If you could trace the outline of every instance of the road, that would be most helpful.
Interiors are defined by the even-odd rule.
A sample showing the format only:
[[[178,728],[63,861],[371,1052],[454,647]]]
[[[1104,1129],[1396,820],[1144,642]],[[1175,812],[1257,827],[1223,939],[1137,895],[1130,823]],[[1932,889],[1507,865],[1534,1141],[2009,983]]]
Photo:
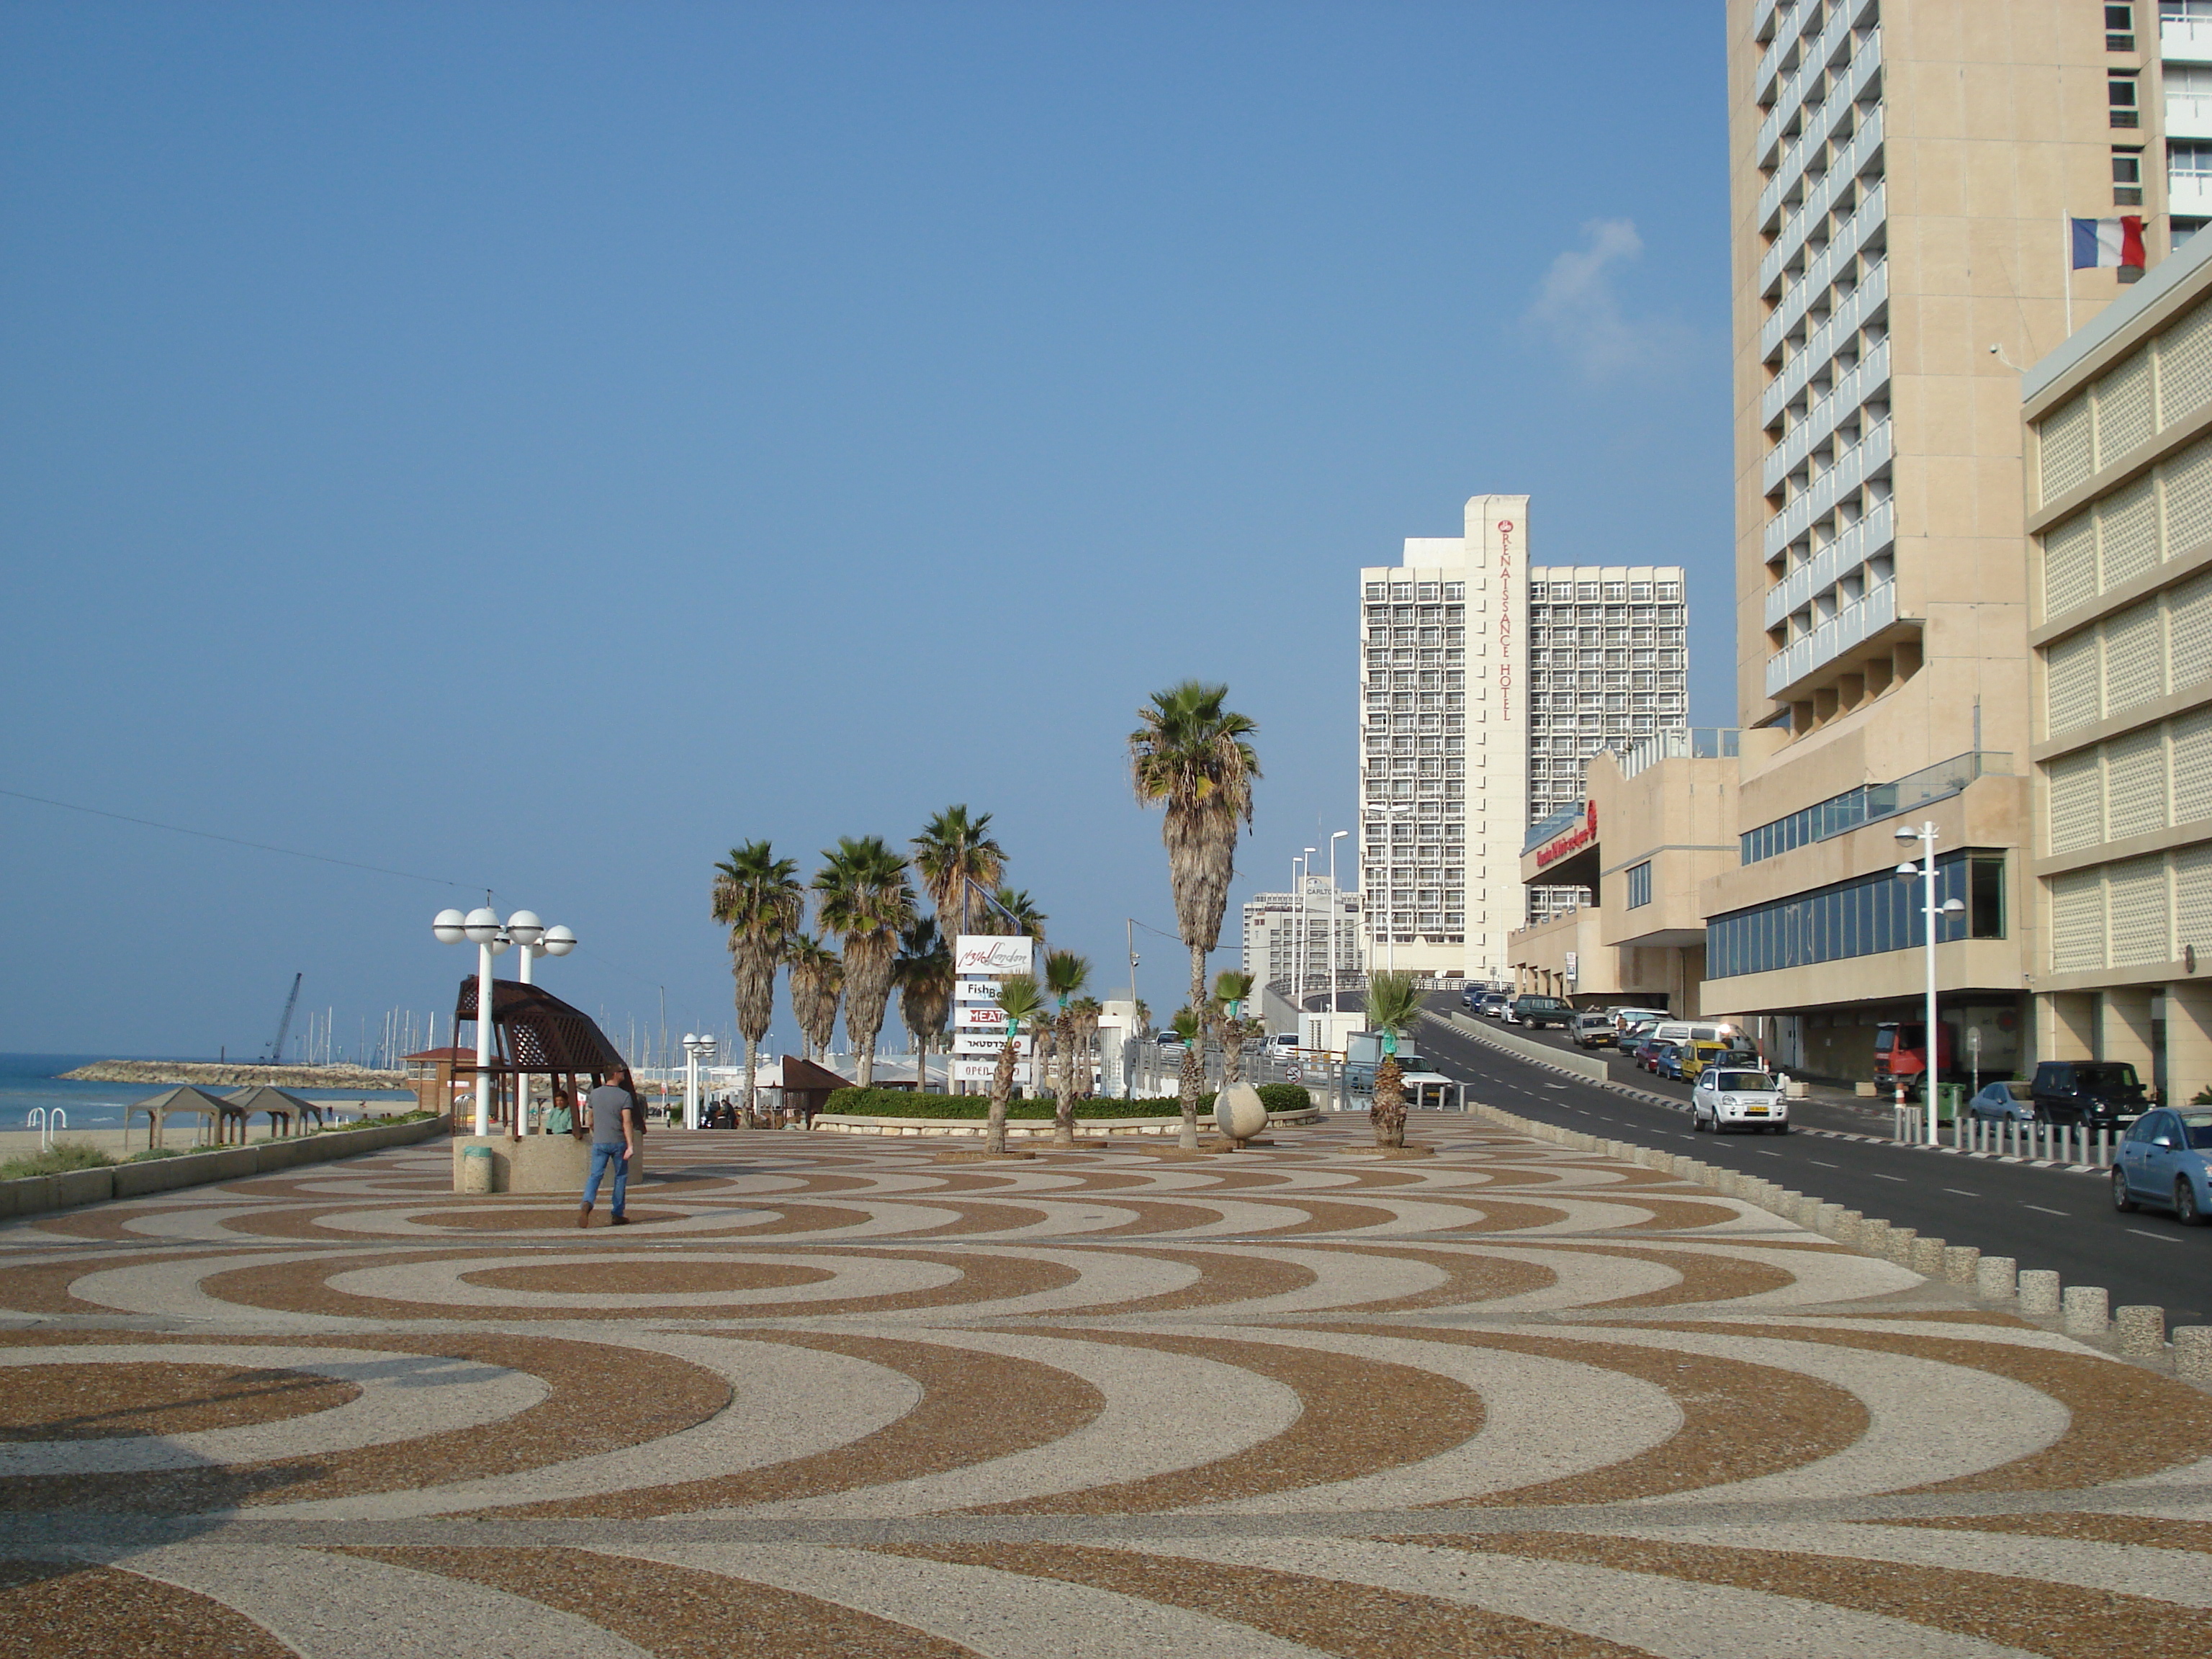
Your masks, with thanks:
[[[2106,1286],[2113,1306],[2148,1304],[2164,1307],[2169,1324],[2212,1324],[2212,1228],[2183,1229],[2164,1211],[2116,1212],[2106,1178],[1841,1137],[1887,1132],[1888,1115],[1815,1103],[1793,1103],[1797,1131],[1786,1136],[1692,1133],[1688,1120],[1688,1088],[1631,1072],[1638,1087],[1680,1099],[1680,1106],[1653,1104],[1535,1065],[1436,1022],[1424,1022],[1417,1038],[1421,1054],[1438,1072],[1468,1085],[1471,1097],[1529,1118],[1701,1158],[1958,1243],[2015,1258],[2022,1269],[2056,1269],[2064,1283]]]

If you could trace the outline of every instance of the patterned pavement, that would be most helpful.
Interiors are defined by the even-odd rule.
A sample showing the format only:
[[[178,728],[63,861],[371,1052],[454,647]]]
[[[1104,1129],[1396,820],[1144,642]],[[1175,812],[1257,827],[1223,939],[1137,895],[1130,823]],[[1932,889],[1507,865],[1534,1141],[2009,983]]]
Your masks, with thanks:
[[[0,1654],[708,1656],[1287,1659],[1291,1656],[2074,1656],[2212,1651],[2212,1397],[1668,1176],[1452,1115],[1414,1124],[1434,1158],[1362,1158],[1362,1124],[1277,1132],[1274,1147],[1196,1158],[1121,1146],[991,1163],[940,1160],[933,1146],[781,1133],[653,1134],[629,1230],[579,1231],[563,1200],[453,1195],[445,1144],[18,1222],[0,1233]]]

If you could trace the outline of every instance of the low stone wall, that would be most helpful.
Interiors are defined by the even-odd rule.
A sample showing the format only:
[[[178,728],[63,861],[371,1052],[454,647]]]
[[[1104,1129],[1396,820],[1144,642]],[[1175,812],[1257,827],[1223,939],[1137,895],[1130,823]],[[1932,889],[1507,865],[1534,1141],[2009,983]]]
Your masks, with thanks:
[[[811,1127],[818,1133],[910,1138],[976,1137],[985,1133],[986,1122],[981,1118],[947,1119],[817,1114]],[[1079,1115],[1074,1121],[1075,1133],[1085,1138],[1158,1137],[1178,1134],[1182,1125],[1180,1115],[1132,1118],[1085,1118]],[[1006,1128],[1008,1140],[1050,1139],[1055,1126],[1051,1119],[1009,1119]],[[1316,1123],[1322,1115],[1317,1108],[1268,1114],[1269,1128]],[[1214,1127],[1211,1111],[1199,1115],[1202,1132]]]
[[[1426,1010],[1426,1017],[1447,1024],[1449,1028],[1531,1061],[1602,1084],[1610,1082],[1609,1066],[1606,1060],[1575,1050],[1559,1049],[1500,1028],[1497,1022],[1454,1011],[1442,1015]]]
[[[289,1138],[247,1146],[221,1148],[164,1158],[0,1182],[0,1216],[30,1215],[88,1204],[252,1176],[422,1141],[447,1132],[449,1126],[442,1117]]]
[[[455,1135],[453,1141],[453,1191],[465,1192],[464,1158],[469,1147],[489,1147],[493,1165],[491,1190],[496,1193],[563,1193],[580,1197],[588,1173],[591,1142],[565,1134],[538,1133],[511,1139],[504,1135]],[[641,1139],[631,1161],[628,1179],[633,1183],[641,1180],[646,1166],[647,1144]],[[603,1189],[602,1202],[610,1195]]]

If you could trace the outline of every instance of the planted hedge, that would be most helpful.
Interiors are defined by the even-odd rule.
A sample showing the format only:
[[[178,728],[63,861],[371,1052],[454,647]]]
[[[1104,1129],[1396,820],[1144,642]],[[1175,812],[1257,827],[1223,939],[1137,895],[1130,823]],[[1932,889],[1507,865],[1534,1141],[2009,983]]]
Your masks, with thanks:
[[[989,1103],[988,1096],[928,1094],[906,1091],[851,1087],[833,1091],[823,1109],[829,1114],[865,1116],[981,1120],[988,1116]],[[1179,1115],[1181,1109],[1177,1097],[1130,1100],[1089,1097],[1075,1103],[1075,1115],[1079,1119],[1170,1117]],[[1274,1084],[1260,1086],[1261,1099],[1271,1112],[1309,1109],[1313,1103],[1307,1091],[1299,1085]],[[1049,1120],[1055,1115],[1051,1099],[1034,1097],[1011,1101],[1006,1110],[1009,1120]],[[1198,1109],[1201,1116],[1212,1114],[1215,1096],[1210,1091],[1199,1097]]]

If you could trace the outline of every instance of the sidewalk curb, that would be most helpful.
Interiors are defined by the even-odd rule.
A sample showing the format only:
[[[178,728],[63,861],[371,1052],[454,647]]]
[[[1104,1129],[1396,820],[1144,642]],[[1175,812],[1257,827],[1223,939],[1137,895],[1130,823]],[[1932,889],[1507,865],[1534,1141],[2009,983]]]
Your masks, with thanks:
[[[2212,1326],[2176,1326],[2168,1340],[2162,1309],[2143,1305],[2110,1310],[2108,1292],[2100,1286],[2062,1286],[2055,1271],[2021,1271],[2014,1258],[1984,1256],[1978,1247],[1954,1245],[1942,1237],[1919,1237],[1916,1231],[1700,1159],[1537,1121],[1479,1101],[1469,1105],[1468,1114],[1535,1139],[1661,1171],[1762,1209],[1862,1255],[1890,1261],[1926,1279],[1966,1290],[1985,1304],[2007,1304],[2027,1322],[2063,1334],[2111,1358],[2154,1370],[2212,1393]]]

